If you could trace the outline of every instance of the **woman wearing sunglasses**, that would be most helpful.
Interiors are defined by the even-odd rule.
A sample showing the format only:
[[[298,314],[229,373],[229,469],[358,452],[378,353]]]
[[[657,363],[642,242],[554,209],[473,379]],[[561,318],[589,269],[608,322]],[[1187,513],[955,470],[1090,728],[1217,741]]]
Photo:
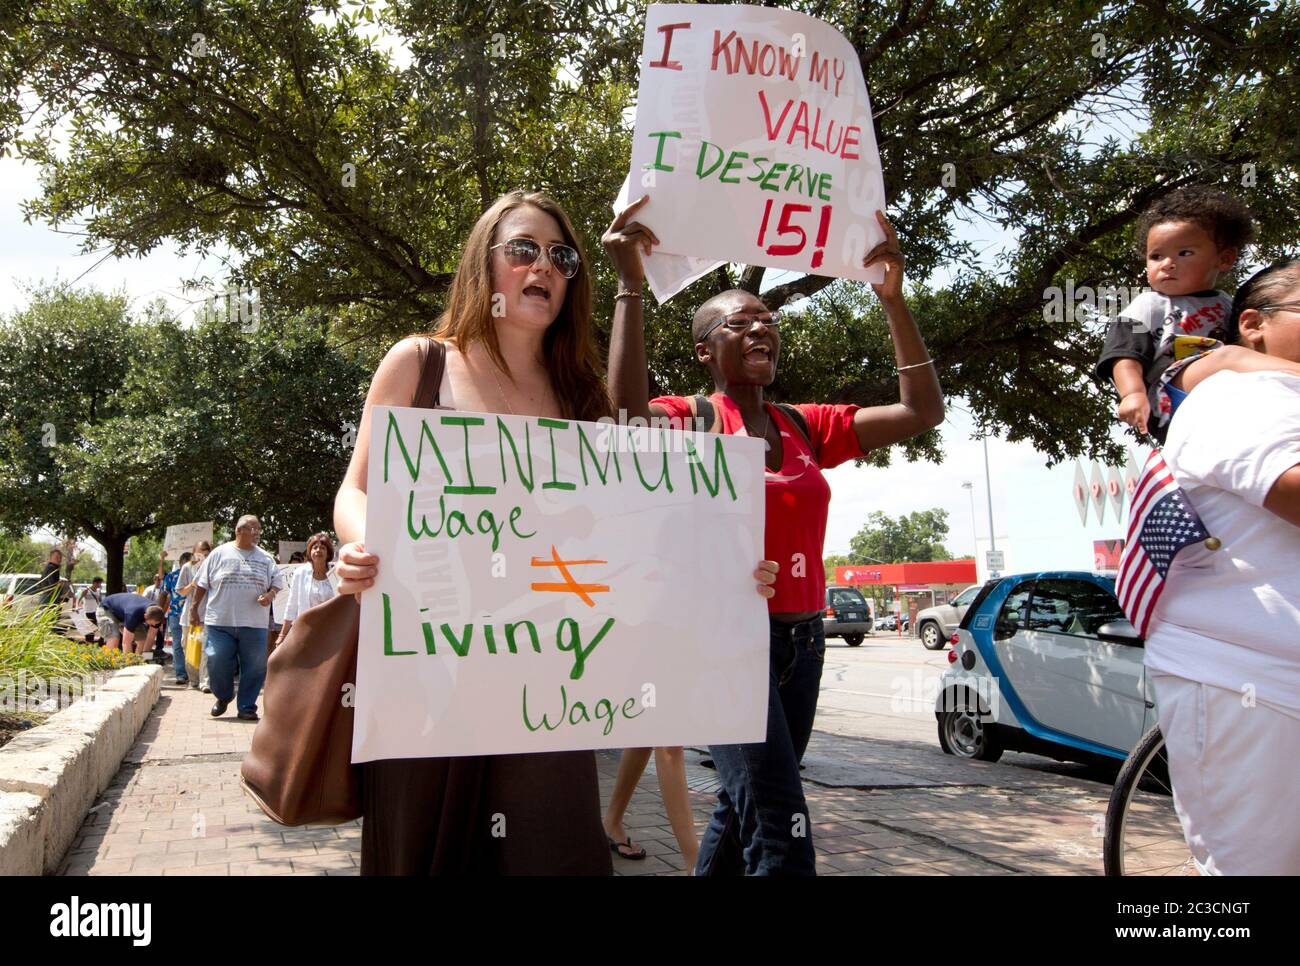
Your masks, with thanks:
[[[712,411],[711,431],[759,437],[767,442],[765,557],[779,565],[774,594],[768,601],[770,624],[770,670],[766,742],[758,744],[710,747],[721,782],[717,806],[699,851],[695,874],[814,875],[815,857],[799,766],[813,726],[825,646],[821,620],[825,588],[822,552],[831,490],[820,471],[907,439],[938,425],[943,419],[943,399],[935,369],[902,294],[904,260],[895,233],[880,211],[875,213],[887,239],[865,256],[864,265],[883,265],[884,283],[872,286],[882,303],[894,345],[900,396],[898,403],[862,408],[852,405],[805,404],[787,409],[764,402],[764,389],[775,380],[781,345],[779,312],[770,311],[760,298],[743,290],[726,291],[706,301],[694,315],[692,329],[696,357],[709,371],[716,388],[704,408]],[[696,400],[673,395],[650,400],[640,294],[644,275],[641,259],[658,241],[652,231],[631,219],[648,199],[642,198],[616,217],[602,240],[617,269],[621,291],[614,310],[609,382],[614,404],[633,416],[683,419],[699,415]]]
[[[434,336],[445,348],[445,367],[435,405],[481,412],[594,420],[610,411],[590,326],[591,289],[579,241],[565,212],[545,194],[516,191],[500,197],[479,219],[470,233]],[[597,773],[592,752],[377,761],[363,767],[362,874],[610,873],[610,859],[600,830]],[[381,561],[365,550],[366,476],[374,405],[409,406],[415,396],[429,344],[425,335],[399,341],[380,363],[369,389],[350,465],[336,498],[334,523],[342,545],[338,557],[339,594],[358,593],[372,586]],[[507,815],[509,835],[494,837],[491,815]]]
[[[591,286],[581,247],[567,214],[545,194],[516,191],[502,196],[481,216],[470,233],[442,315],[432,337],[445,351],[445,369],[433,405],[471,411],[595,421],[611,411],[590,326]],[[362,874],[610,874],[611,861],[601,829],[595,757],[591,751],[370,762],[363,769]],[[436,349],[425,335],[399,341],[382,360],[369,389],[351,462],[336,498],[335,523],[341,542],[336,570],[339,594],[357,594],[373,586],[381,561],[364,547],[367,471],[374,405],[410,406],[428,359]],[[756,574],[760,594],[770,594],[771,573],[763,567]],[[494,815],[506,816],[508,835],[494,835]]]

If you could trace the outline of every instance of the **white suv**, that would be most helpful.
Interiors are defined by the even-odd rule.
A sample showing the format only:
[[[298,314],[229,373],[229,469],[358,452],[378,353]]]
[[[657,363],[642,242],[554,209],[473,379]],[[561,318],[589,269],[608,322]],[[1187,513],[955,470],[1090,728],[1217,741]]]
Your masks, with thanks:
[[[950,602],[924,609],[918,613],[916,623],[919,638],[926,649],[935,650],[942,648],[952,636],[980,589],[979,584],[967,588]]]

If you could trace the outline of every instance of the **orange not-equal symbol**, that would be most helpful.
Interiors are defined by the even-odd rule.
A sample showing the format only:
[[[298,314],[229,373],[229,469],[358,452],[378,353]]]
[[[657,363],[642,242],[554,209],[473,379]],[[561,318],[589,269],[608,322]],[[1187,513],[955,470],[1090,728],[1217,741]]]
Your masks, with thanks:
[[[548,560],[543,558],[533,557],[530,565],[534,567],[557,567],[561,575],[564,579],[564,583],[532,583],[529,589],[542,592],[568,592],[577,594],[589,607],[595,607],[595,602],[588,594],[610,591],[610,586],[599,584],[581,584],[575,581],[568,568],[575,565],[604,564],[607,560],[581,560],[563,561],[559,558],[557,549],[551,545],[552,558]]]

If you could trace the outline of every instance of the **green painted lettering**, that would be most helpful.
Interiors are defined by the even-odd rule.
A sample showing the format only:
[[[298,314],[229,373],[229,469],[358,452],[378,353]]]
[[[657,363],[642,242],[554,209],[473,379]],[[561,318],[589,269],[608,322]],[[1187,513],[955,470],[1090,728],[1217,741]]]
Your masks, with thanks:
[[[549,716],[543,713],[541,723],[535,726],[530,721],[527,705],[527,686],[525,685],[523,691],[523,718],[525,725],[531,733],[544,727],[552,732],[564,722],[567,709],[567,696],[564,686],[561,684],[562,709],[554,725],[550,724]]]
[[[392,440],[395,436],[411,482],[418,482],[420,474],[425,440],[429,441],[444,476],[448,483],[453,481],[445,460],[437,443],[426,421],[421,420],[421,433],[415,461],[412,465],[409,453],[401,433],[395,414],[390,410],[384,450],[384,483],[389,481],[389,451]]]
[[[389,594],[381,593],[383,608],[383,626],[384,652],[385,656],[413,655],[417,651],[399,651],[394,649],[393,644],[392,627],[391,604]]]
[[[512,451],[517,474],[528,492],[533,492],[535,475],[533,466],[531,448],[531,439],[528,422],[524,423],[524,435],[528,470],[526,475],[520,462],[520,456],[513,436],[502,419],[498,416],[498,442],[503,483],[507,482],[507,475],[504,448],[507,440]]]
[[[649,492],[653,492],[663,485],[669,493],[673,492],[673,488],[670,475],[667,445],[665,441],[662,450],[662,470],[660,478],[652,485],[647,481],[640,465],[636,449],[632,448],[632,456],[637,475],[644,488]]]
[[[537,653],[541,653],[539,638],[536,627],[531,621],[524,620],[506,624],[506,639],[507,647],[510,653],[517,653],[515,640],[517,627],[523,626],[527,630],[533,650]]]
[[[716,436],[712,439],[715,445],[713,479],[710,478],[692,440],[688,437],[684,438],[687,451],[691,477],[692,492],[698,494],[697,471],[711,497],[716,497],[724,480],[733,502],[738,499],[733,482],[730,476],[722,440]]]
[[[788,166],[786,162],[778,162],[773,164],[760,183],[761,190],[780,191],[779,185],[773,183]]]
[[[730,155],[726,165],[719,176],[719,182],[724,183],[739,184],[741,180],[737,177],[729,178],[726,176],[733,170],[743,167],[743,162],[739,159],[748,158],[748,153],[743,151],[733,150]]]
[[[717,145],[702,139],[697,162],[697,178],[705,179],[725,161],[725,152]],[[709,147],[717,151],[717,158],[706,170],[705,163]]]
[[[472,640],[473,624],[463,624],[463,638],[457,638],[449,624],[445,623],[439,627],[442,633],[458,656],[463,657],[467,656]]]
[[[576,425],[579,439],[579,456],[584,485],[589,485],[589,480],[586,467],[586,454],[590,454],[591,461],[602,485],[606,484],[609,464],[612,457],[616,475],[618,482],[622,482],[621,468],[615,451],[617,447],[611,443],[607,450],[603,467],[599,462],[594,448],[584,433],[581,423]],[[611,438],[615,431],[612,424],[608,424],[610,428],[602,431],[609,434]]]
[[[473,476],[469,440],[469,426],[484,425],[484,419],[480,417],[454,416],[443,416],[439,418],[443,425],[461,425],[464,437],[464,450],[468,484],[464,486],[449,485],[444,487],[444,492],[452,494],[473,495],[482,495],[493,494],[497,491],[495,486],[483,486],[475,485]]]
[[[543,483],[542,489],[576,490],[576,484],[571,482],[562,482],[557,479],[558,464],[556,454],[554,429],[568,429],[569,422],[565,420],[559,420],[547,418],[538,418],[538,424],[548,430],[550,437],[552,480]]]
[[[652,169],[668,171],[674,170],[673,166],[667,165],[663,163],[663,157],[665,142],[666,138],[681,138],[681,133],[677,131],[666,131],[662,132],[651,132],[647,135],[652,138],[659,138],[655,162],[647,167]]]
[[[560,651],[573,651],[574,665],[570,674],[571,679],[577,680],[581,678],[587,658],[615,623],[615,618],[609,618],[588,646],[583,647],[577,622],[571,618],[564,618],[557,628],[557,646]]]

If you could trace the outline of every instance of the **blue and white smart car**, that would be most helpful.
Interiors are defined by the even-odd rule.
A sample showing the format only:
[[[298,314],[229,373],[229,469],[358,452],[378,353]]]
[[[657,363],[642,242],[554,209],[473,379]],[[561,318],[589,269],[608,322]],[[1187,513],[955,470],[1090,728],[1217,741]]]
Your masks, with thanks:
[[[1082,572],[1043,572],[1007,576],[987,582],[972,602],[952,640],[950,666],[941,679],[936,708],[940,744],[946,753],[970,759],[996,761],[1005,750],[1027,751],[1064,760],[1124,759],[1156,717],[1154,694],[1145,676],[1142,641],[1124,615],[1115,596],[1113,578]]]

